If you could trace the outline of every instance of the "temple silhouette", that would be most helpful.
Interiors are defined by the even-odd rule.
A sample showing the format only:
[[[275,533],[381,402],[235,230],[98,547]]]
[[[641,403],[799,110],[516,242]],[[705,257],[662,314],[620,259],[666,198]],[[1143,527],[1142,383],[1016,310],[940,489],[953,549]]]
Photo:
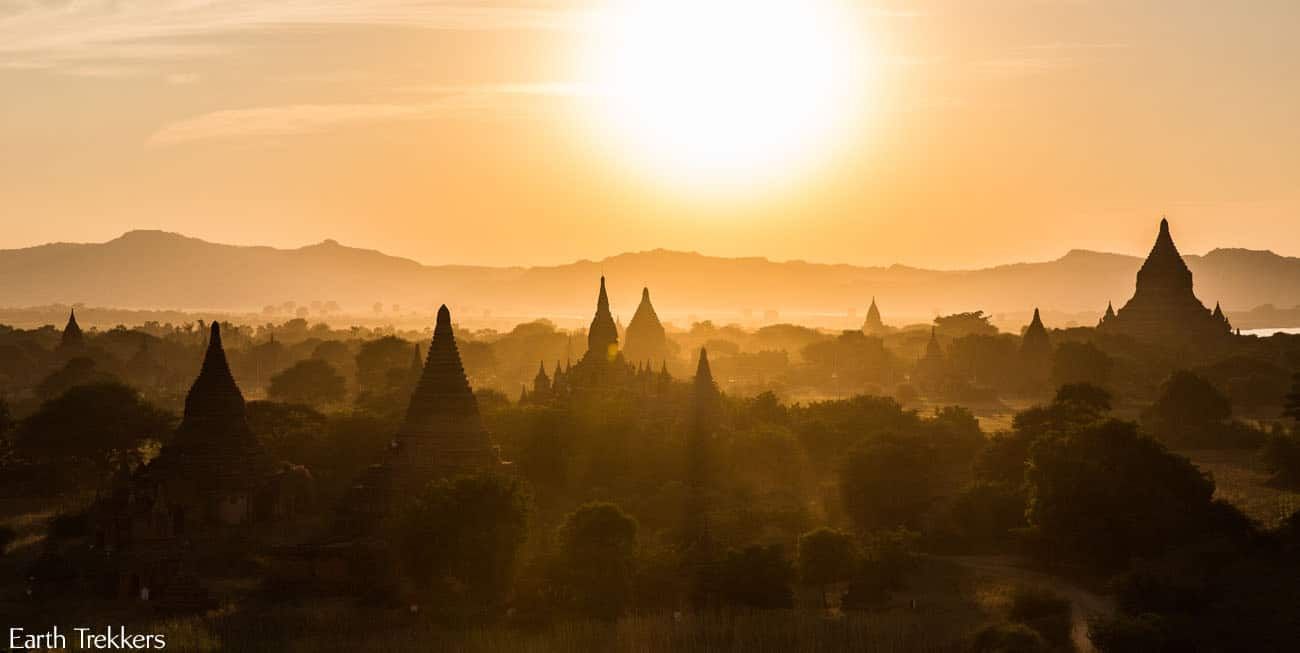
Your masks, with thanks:
[[[259,530],[290,521],[311,504],[314,488],[310,473],[303,467],[271,462],[247,422],[244,398],[231,373],[222,341],[219,323],[212,323],[201,369],[186,397],[183,418],[172,439],[154,459],[131,474],[122,467],[108,496],[101,498],[90,510],[96,547],[104,552],[103,585],[120,598],[152,600],[162,609],[193,609],[207,605],[207,593],[195,572],[196,561],[233,560],[252,549]]]
[[[1217,304],[1214,311],[1208,310],[1194,294],[1192,274],[1174,244],[1167,219],[1162,218],[1158,235],[1150,253],[1137,274],[1135,295],[1116,312],[1110,304],[1097,329],[1100,334],[1128,336],[1148,343],[1195,343],[1224,338],[1232,332],[1230,323]]]

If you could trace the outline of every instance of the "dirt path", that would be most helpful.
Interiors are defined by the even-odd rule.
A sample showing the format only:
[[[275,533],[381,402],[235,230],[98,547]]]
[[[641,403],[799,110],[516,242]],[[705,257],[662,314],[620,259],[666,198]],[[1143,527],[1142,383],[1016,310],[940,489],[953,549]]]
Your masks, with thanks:
[[[939,559],[950,561],[976,572],[1021,584],[1036,585],[1050,589],[1070,601],[1072,606],[1072,630],[1071,637],[1078,651],[1088,653],[1094,650],[1088,638],[1088,619],[1094,616],[1109,616],[1115,612],[1115,605],[1112,599],[1083,588],[1066,579],[1025,567],[1025,561],[1014,556],[940,556]]]

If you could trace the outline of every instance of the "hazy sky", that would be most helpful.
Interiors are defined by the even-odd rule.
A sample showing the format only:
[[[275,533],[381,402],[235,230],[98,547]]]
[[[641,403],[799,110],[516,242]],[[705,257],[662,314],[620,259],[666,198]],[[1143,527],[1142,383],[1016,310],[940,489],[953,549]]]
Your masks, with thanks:
[[[1150,246],[1160,213],[1167,213],[1185,253],[1235,245],[1300,255],[1300,1],[1029,0],[857,3],[849,14],[869,82],[847,84],[862,95],[810,164],[767,163],[752,179],[734,177],[718,192],[634,164],[609,133],[593,127],[593,100],[585,75],[603,56],[591,17],[612,10],[600,3],[489,2],[410,0],[0,0],[0,248],[55,241],[104,241],[133,228],[159,228],[222,242],[298,246],[329,238],[433,263],[538,264],[662,247],[715,254],[875,264],[895,262],[949,268],[1054,257],[1073,247],[1139,253]],[[680,56],[672,25],[641,35]],[[805,86],[774,74],[768,92],[796,97]],[[799,39],[775,37],[768,53],[796,53]],[[683,4],[680,26],[697,25],[695,12]],[[717,47],[725,51],[732,30],[714,30]],[[740,115],[761,132],[766,113]]]

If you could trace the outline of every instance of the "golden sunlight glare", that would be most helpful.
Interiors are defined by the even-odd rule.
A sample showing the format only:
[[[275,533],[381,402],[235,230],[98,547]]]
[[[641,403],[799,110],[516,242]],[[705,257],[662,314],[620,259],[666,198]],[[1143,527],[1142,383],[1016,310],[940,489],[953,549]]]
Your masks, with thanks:
[[[594,121],[606,140],[658,176],[694,186],[746,186],[785,178],[804,170],[824,155],[861,112],[870,70],[862,27],[847,8],[832,0],[657,0],[653,2],[618,0],[599,15],[583,58],[596,116]]]

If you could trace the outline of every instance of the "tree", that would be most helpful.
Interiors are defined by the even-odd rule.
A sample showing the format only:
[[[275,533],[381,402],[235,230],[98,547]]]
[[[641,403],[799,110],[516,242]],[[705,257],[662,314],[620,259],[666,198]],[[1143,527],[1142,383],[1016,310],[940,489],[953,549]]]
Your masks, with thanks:
[[[35,389],[36,395],[42,399],[51,399],[76,386],[117,381],[113,375],[99,368],[95,360],[87,357],[77,357],[69,360],[59,369],[53,372],[39,383]]]
[[[357,380],[362,392],[379,392],[385,390],[392,380],[390,372],[397,370],[404,375],[409,372],[413,353],[413,344],[394,336],[387,336],[362,343],[356,356]]]
[[[1068,384],[1060,385],[1054,399],[1054,404],[1070,404],[1098,414],[1104,414],[1111,410],[1111,394],[1101,387],[1088,383],[1070,383]]]
[[[1300,372],[1296,372],[1293,376],[1291,392],[1286,396],[1283,416],[1289,417],[1300,423]]]
[[[10,409],[5,397],[0,396],[0,439],[3,439],[6,433],[13,427],[14,423]]]
[[[171,416],[143,400],[134,389],[116,382],[102,382],[73,387],[58,397],[43,403],[38,410],[19,425],[15,439],[16,448],[37,459],[56,464],[59,470],[70,471],[83,464],[91,467],[101,480],[120,467],[139,463],[141,456],[140,447],[149,440],[161,440],[171,428]]]
[[[759,609],[793,608],[793,594],[790,585],[795,575],[794,568],[785,557],[783,548],[778,544],[766,546],[753,545],[740,550],[730,550],[721,561],[717,569],[718,580],[717,585],[721,599],[730,604]]]
[[[1160,396],[1145,416],[1152,433],[1165,441],[1178,444],[1212,445],[1224,423],[1231,415],[1231,404],[1229,399],[1210,383],[1201,377],[1187,371],[1178,371],[1171,375],[1162,386]]]
[[[1091,564],[1104,569],[1119,569],[1135,556],[1154,554],[1199,534],[1211,515],[1214,482],[1186,458],[1169,452],[1161,443],[1139,434],[1135,423],[1114,420],[1100,422],[1063,437],[1042,439],[1033,445],[1026,474],[1029,521],[1058,557]]]
[[[858,555],[856,545],[851,535],[843,532],[827,528],[820,528],[800,536],[798,548],[798,562],[799,574],[804,583],[820,586],[823,608],[828,608],[827,585],[847,581],[855,571]]]
[[[489,612],[501,605],[509,589],[519,548],[525,539],[531,502],[529,494],[518,479],[492,474],[480,474],[432,483],[399,513],[395,525],[395,540],[406,577],[417,589],[428,593],[449,611],[465,610],[474,615]]]
[[[845,509],[858,528],[865,532],[896,527],[902,525],[917,528],[923,512],[931,505],[936,464],[933,448],[919,438],[887,434],[867,439],[847,454],[840,468],[840,489]]]
[[[990,323],[990,316],[986,315],[981,311],[975,311],[936,317],[933,322],[938,332],[946,337],[954,339],[969,335],[997,335],[998,329]]]
[[[565,600],[582,614],[609,619],[620,617],[631,598],[638,526],[636,521],[612,503],[590,503],[569,514],[560,530],[560,548],[557,573],[559,584],[563,589]]]
[[[1085,383],[1104,387],[1108,381],[1113,363],[1110,357],[1090,342],[1063,342],[1056,349],[1053,356],[1051,377],[1053,385],[1057,387],[1068,384]]]
[[[325,416],[308,406],[301,404],[289,404],[270,401],[252,401],[247,403],[246,414],[249,425],[272,458],[278,460],[294,461],[315,469],[329,452],[329,448],[323,445],[328,422]]]
[[[282,402],[303,404],[316,407],[342,402],[346,394],[345,380],[329,362],[319,359],[308,359],[298,363],[271,378],[268,395],[273,399]]]
[[[1300,436],[1278,432],[1271,435],[1260,450],[1260,458],[1266,470],[1272,475],[1268,483],[1271,487],[1292,488],[1300,488]]]

